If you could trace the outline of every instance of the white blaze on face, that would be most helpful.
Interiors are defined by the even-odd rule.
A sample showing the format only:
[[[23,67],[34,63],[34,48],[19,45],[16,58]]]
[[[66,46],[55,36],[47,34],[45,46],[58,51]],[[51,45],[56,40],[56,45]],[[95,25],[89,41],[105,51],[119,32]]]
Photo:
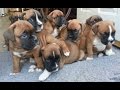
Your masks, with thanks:
[[[43,28],[43,24],[38,18],[38,16],[36,12],[35,12],[37,24],[40,25],[41,25],[40,30],[35,31],[38,32],[42,30]]]
[[[112,29],[110,25],[107,27],[109,27],[109,31],[110,31],[108,39],[108,41],[113,41],[113,37],[111,36],[112,32]]]
[[[55,52],[53,50],[53,55],[55,58]]]

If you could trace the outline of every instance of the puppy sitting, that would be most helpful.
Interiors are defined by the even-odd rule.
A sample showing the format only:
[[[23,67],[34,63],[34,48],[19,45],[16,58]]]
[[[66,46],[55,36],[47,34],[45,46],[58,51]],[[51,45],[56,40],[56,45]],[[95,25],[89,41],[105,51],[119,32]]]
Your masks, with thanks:
[[[87,51],[88,55],[87,60],[92,60],[93,58],[93,49],[94,47],[96,51],[99,52],[104,51],[105,54],[109,56],[112,55],[116,54],[112,51],[112,43],[114,42],[115,38],[115,30],[116,32],[115,27],[115,25],[113,21],[107,20],[105,21],[101,21],[97,23],[92,26],[92,29],[89,33],[87,39]]]
[[[70,64],[76,61],[82,60],[84,56],[84,52],[81,50],[79,50],[79,47],[74,43],[70,41],[66,41],[66,44],[70,51],[71,52],[69,56],[68,57],[64,56],[62,52],[61,53],[61,49],[59,45],[55,43],[52,43],[47,45],[43,47],[42,47],[41,51],[42,50],[43,63],[44,63],[45,68],[43,72],[39,77],[39,80],[42,81],[43,81],[48,78],[51,73],[54,72],[58,71],[58,70],[63,68],[64,64]]]
[[[87,53],[87,45],[86,47],[87,42],[87,38],[88,34],[91,30],[93,25],[98,22],[103,21],[102,17],[101,17],[98,15],[94,15],[90,16],[87,20],[86,18],[86,22],[82,24],[82,32],[80,36],[80,40],[79,45],[80,43],[79,47],[80,45],[80,49],[84,50],[85,53]]]
[[[18,20],[20,21],[16,21],[14,24],[10,25],[9,29],[5,32],[7,33],[6,37],[9,43],[8,43],[10,51],[12,52],[13,58],[13,73],[10,75],[15,75],[15,74],[20,72],[21,68],[20,70],[21,66],[20,65],[20,60],[26,58],[30,58],[28,57],[34,58],[35,61],[37,65],[37,68],[42,68],[43,66],[41,64],[42,60],[40,60],[39,55],[40,48],[38,40],[34,33],[34,29],[32,25],[27,21],[23,20]]]

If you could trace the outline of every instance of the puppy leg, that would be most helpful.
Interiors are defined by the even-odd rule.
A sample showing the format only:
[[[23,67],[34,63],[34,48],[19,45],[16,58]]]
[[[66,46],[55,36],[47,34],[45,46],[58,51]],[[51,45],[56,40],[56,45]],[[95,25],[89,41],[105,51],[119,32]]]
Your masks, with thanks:
[[[114,55],[115,55],[115,52],[113,52],[112,47],[112,43],[108,43],[108,45],[107,45],[105,50],[105,54],[109,56]]]
[[[80,50],[80,53],[79,60],[82,60],[85,56],[85,54],[83,50]]]
[[[15,75],[19,73],[20,71],[20,58],[16,56],[13,55],[13,73],[10,73],[10,75]]]
[[[86,60],[93,60],[93,47],[91,43],[87,44],[87,55],[88,53]]]

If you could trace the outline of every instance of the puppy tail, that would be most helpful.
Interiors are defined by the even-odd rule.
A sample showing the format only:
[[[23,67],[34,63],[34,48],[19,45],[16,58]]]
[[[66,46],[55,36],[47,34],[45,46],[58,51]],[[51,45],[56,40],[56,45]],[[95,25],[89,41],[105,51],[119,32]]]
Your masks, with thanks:
[[[83,50],[80,50],[80,55],[79,60],[83,60],[83,59],[85,56],[85,54]]]

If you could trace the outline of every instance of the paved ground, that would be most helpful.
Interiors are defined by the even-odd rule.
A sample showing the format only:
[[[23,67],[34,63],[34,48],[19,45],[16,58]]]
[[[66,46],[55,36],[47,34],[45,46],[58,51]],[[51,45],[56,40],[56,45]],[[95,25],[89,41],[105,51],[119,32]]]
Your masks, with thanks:
[[[92,61],[79,61],[72,64],[65,65],[63,69],[62,69],[58,72],[52,74],[45,82],[120,82],[120,49],[113,47],[113,49],[116,54],[113,56],[106,56],[98,58],[94,57],[96,58]],[[38,72],[28,73],[28,69],[31,64],[28,61],[23,64],[22,67],[21,73],[15,76],[10,76],[9,74],[11,73],[12,69],[12,61],[11,54],[1,47],[0,47],[1,52],[0,53],[0,82],[39,82],[38,79],[39,75],[43,72]],[[6,30],[7,25],[9,25],[9,23],[7,21],[6,27],[3,27],[1,28],[1,26],[3,26],[5,25],[1,25],[1,23],[0,22],[0,34],[4,33],[3,32],[3,30]],[[2,42],[4,41],[2,37],[2,35],[0,35],[0,39]],[[2,22],[6,20],[4,18],[4,20]],[[8,18],[6,17],[5,17],[6,19]],[[1,46],[3,45],[1,44],[0,44]],[[1,21],[1,17],[0,19]]]

